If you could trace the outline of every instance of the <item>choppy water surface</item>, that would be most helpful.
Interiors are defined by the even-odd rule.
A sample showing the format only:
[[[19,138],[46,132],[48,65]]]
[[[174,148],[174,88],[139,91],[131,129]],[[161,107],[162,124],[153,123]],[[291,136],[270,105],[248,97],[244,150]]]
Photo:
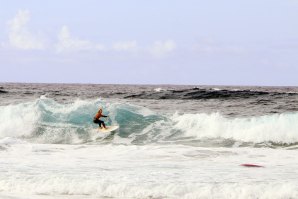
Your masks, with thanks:
[[[230,87],[208,86],[175,86],[99,85],[55,84],[7,84],[0,84],[0,197],[5,198],[127,198],[298,198],[298,151],[298,87]],[[99,133],[91,121],[99,106],[104,107],[104,113],[110,116],[106,123],[111,124],[118,124],[121,128],[116,132],[106,136]],[[244,163],[258,164],[264,166],[260,168],[246,168],[239,165]]]

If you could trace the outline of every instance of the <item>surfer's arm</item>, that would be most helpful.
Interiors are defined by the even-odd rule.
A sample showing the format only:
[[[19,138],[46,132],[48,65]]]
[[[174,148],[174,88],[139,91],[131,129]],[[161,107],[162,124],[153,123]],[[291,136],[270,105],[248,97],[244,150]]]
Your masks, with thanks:
[[[103,117],[107,117],[109,116],[103,115],[101,116]]]

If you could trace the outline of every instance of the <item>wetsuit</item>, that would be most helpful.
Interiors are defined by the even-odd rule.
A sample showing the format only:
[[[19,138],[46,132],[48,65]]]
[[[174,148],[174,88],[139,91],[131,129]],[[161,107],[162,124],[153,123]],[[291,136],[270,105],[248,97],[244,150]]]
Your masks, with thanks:
[[[106,127],[104,121],[98,119],[101,117],[109,117],[107,116],[106,116],[98,112],[95,116],[93,120],[93,122],[99,124],[99,127],[101,127],[101,124],[105,129]]]

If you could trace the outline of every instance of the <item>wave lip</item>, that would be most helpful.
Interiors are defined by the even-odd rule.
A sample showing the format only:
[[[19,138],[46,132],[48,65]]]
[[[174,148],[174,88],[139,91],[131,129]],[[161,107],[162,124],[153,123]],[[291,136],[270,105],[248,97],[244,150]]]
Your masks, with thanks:
[[[24,103],[15,105],[1,106],[0,109],[0,120],[2,121],[0,124],[0,138],[7,137],[19,137],[29,135],[34,131],[35,125],[39,120],[40,118],[40,111],[39,113],[38,108],[35,104],[35,102],[31,102],[29,103]]]

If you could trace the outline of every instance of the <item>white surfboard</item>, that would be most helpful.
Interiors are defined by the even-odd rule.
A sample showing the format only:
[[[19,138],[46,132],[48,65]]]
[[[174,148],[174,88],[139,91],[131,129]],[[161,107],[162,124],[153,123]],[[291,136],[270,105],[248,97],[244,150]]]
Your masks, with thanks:
[[[101,140],[101,141],[106,139],[113,135],[118,128],[119,130],[119,126],[113,125],[115,126],[107,126],[106,125],[107,129],[103,129],[99,128],[93,130],[94,134],[93,134],[91,139],[93,140],[91,141],[96,141],[96,142]]]
[[[116,130],[120,127],[118,126],[114,125],[116,126],[106,126],[106,129],[102,128],[103,129],[99,128],[98,130],[103,133],[108,133]]]

